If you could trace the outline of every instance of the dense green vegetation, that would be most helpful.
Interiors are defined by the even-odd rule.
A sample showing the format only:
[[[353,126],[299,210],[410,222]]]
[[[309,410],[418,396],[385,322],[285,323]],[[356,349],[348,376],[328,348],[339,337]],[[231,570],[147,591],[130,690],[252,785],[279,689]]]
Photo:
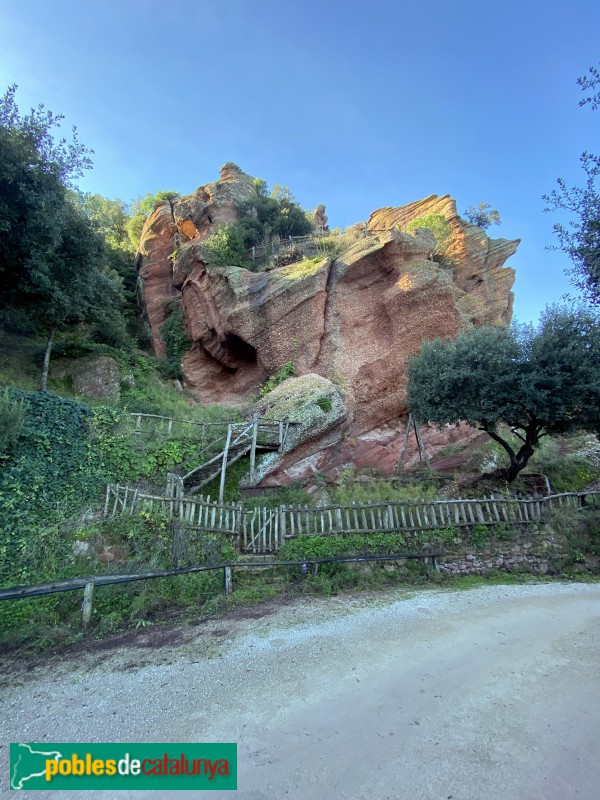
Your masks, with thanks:
[[[111,262],[110,248],[70,189],[72,182],[91,166],[88,149],[80,143],[74,130],[71,141],[55,141],[52,134],[62,119],[41,107],[21,116],[15,100],[16,87],[12,86],[0,100],[0,277],[3,287],[0,312],[4,321],[17,328],[27,326],[44,334],[48,342],[42,370],[41,389],[45,388],[50,354],[55,332],[72,328],[82,322],[99,324],[101,329],[112,331],[113,336],[126,337],[122,308],[124,300],[119,276]]]
[[[248,269],[256,269],[259,262],[253,262],[251,256],[252,247],[266,244],[274,237],[284,238],[305,235],[314,232],[314,223],[310,214],[302,210],[287,187],[275,186],[270,193],[265,181],[259,179],[255,180],[256,197],[241,206],[241,220],[226,226],[215,233],[203,244],[203,255],[207,264],[217,266],[242,266]]]
[[[481,202],[476,206],[471,205],[464,213],[465,218],[472,224],[477,226],[485,230],[494,225],[501,225],[501,218],[499,213],[496,209],[492,209],[491,205],[485,202]]]

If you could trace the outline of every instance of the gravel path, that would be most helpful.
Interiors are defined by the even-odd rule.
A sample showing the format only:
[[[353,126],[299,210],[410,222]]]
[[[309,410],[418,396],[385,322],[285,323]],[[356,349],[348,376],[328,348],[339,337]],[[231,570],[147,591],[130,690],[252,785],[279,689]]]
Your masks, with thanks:
[[[19,796],[7,791],[8,741],[238,741],[239,764],[238,792],[118,792],[118,800],[199,797],[245,800],[477,800],[595,800],[600,796],[600,584],[549,584],[486,587],[468,591],[395,592],[350,598],[302,598],[259,618],[228,618],[167,632],[144,631],[134,646],[88,652],[73,660],[57,660],[28,672],[13,669],[6,678],[0,701],[2,728],[2,797]],[[109,792],[36,792],[19,795],[51,800],[111,797]]]

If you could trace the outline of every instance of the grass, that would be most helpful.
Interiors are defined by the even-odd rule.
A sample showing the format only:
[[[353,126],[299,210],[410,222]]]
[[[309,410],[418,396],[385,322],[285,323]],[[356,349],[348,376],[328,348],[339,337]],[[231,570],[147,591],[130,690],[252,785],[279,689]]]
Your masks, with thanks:
[[[312,258],[305,258],[284,268],[278,270],[278,276],[289,280],[298,280],[315,275],[326,262],[328,257],[320,256]]]
[[[74,392],[70,377],[57,377],[55,368],[58,363],[64,365],[95,353],[106,355],[117,361],[121,376],[128,376],[127,385],[121,385],[120,400],[115,405],[133,412],[158,414],[164,416],[200,422],[219,422],[239,419],[239,413],[233,409],[215,405],[202,407],[190,393],[177,390],[171,381],[164,381],[160,376],[159,362],[154,356],[138,351],[125,351],[105,345],[90,345],[73,336],[59,335],[51,363],[48,381],[48,390],[57,395],[83,401],[87,406],[107,405],[106,399],[79,395]],[[24,337],[6,333],[0,330],[0,386],[6,385],[29,391],[38,391],[45,341],[39,337]]]
[[[351,467],[346,467],[341,473],[335,484],[327,487],[328,493],[331,503],[341,505],[356,502],[394,501],[424,499],[436,499],[439,494],[439,488],[433,481],[429,483],[426,479],[408,484],[401,484],[397,481],[391,480],[387,481],[368,475],[359,475],[358,471]],[[360,477],[360,481],[356,480]]]
[[[374,592],[396,588],[427,590],[466,591],[492,585],[518,585],[572,581],[598,583],[600,576],[589,573],[564,573],[557,576],[538,576],[528,573],[508,573],[492,569],[487,575],[456,576],[435,572],[429,565],[412,563],[402,570],[372,564],[360,569],[348,569],[346,565],[334,565],[342,569],[333,573],[290,577],[284,578],[285,570],[265,569],[256,574],[246,569],[234,572],[234,593],[228,599],[222,595],[222,572],[187,575],[117,586],[97,587],[94,597],[94,611],[88,637],[100,640],[133,630],[156,625],[182,624],[225,614],[232,610],[263,603],[279,598],[283,600],[306,595],[351,597],[357,593]],[[85,638],[81,626],[81,591],[16,601],[5,601],[20,623],[12,629],[0,632],[0,648],[6,653],[41,653],[51,649],[63,649],[78,644]]]

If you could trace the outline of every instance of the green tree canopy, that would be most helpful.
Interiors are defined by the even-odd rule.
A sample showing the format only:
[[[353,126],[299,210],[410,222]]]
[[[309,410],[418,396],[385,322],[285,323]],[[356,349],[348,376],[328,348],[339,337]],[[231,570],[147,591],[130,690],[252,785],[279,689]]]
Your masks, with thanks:
[[[585,151],[579,159],[585,175],[584,185],[569,187],[563,179],[558,179],[556,188],[550,194],[542,196],[547,204],[546,211],[566,212],[570,219],[564,224],[559,222],[554,224],[553,229],[558,239],[558,248],[568,256],[574,266],[567,273],[571,275],[573,284],[582,292],[584,298],[593,305],[600,306],[600,188],[599,184],[600,168],[600,156]],[[577,81],[584,91],[598,90],[580,101],[580,106],[590,104],[593,110],[597,110],[600,105],[600,70],[592,66],[589,71],[589,75],[581,77]]]
[[[600,433],[600,328],[598,315],[586,310],[552,307],[545,312],[538,327],[525,326],[473,328],[452,340],[435,340],[424,343],[419,354],[409,362],[408,405],[417,419],[440,424],[458,424],[461,420],[478,427],[501,445],[509,455],[510,463],[501,476],[511,482],[527,464],[542,436],[582,429]],[[499,432],[499,423],[508,424],[523,443],[517,451]]]
[[[226,265],[242,266],[251,269],[255,268],[248,254],[252,247],[266,243],[274,237],[285,239],[291,236],[301,236],[314,232],[314,222],[295,200],[288,187],[276,184],[269,193],[266,181],[255,178],[256,197],[246,202],[240,209],[241,214],[239,221],[228,225],[212,234],[203,244],[204,257],[207,263],[215,266]]]
[[[12,86],[0,100],[0,278],[3,288],[0,308],[18,309],[37,324],[49,337],[40,388],[45,389],[48,364],[54,331],[80,322],[105,321],[120,303],[118,282],[104,266],[104,241],[68,191],[74,179],[91,166],[88,149],[79,143],[75,129],[71,141],[53,139],[53,129],[60,126],[61,118],[40,107],[21,117],[15,101],[16,87]]]
[[[133,255],[136,251],[131,246],[127,230],[130,215],[128,205],[123,200],[106,198],[99,194],[73,192],[74,201],[94,224],[96,230],[103,238],[107,245],[114,249],[122,250]]]
[[[482,202],[475,206],[471,205],[464,213],[465,218],[472,224],[484,229],[488,229],[492,224],[501,225],[501,218],[499,213],[496,209],[492,209],[490,203]]]

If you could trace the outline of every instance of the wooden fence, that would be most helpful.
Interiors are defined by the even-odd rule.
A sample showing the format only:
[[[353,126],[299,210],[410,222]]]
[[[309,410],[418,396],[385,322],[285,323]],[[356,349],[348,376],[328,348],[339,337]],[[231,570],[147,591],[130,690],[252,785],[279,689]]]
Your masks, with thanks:
[[[153,414],[139,413],[129,413],[127,428],[134,434],[145,434],[171,436],[188,436],[200,439],[212,438],[227,430],[228,422],[198,422]]]
[[[574,510],[584,505],[600,505],[600,491],[585,493],[563,493],[541,498],[510,498],[489,496],[480,499],[387,501],[318,507],[297,507],[281,506],[275,509],[259,508],[247,510],[233,503],[221,503],[198,497],[164,497],[145,494],[126,486],[107,486],[104,510],[105,516],[113,516],[118,513],[134,513],[141,510],[155,510],[204,530],[239,536],[240,550],[253,553],[277,552],[285,540],[302,536],[414,531],[454,527],[493,526],[501,522],[527,524],[541,520],[556,509]]]
[[[85,631],[92,617],[94,588],[97,587],[173,577],[223,569],[223,590],[226,597],[233,593],[233,569],[268,569],[300,566],[303,575],[316,574],[320,564],[337,563],[390,562],[411,559],[430,562],[433,568],[438,569],[436,558],[442,553],[435,550],[426,550],[416,553],[403,553],[383,555],[359,556],[347,556],[324,558],[308,558],[300,560],[275,561],[271,560],[260,563],[247,563],[235,561],[203,564],[151,572],[127,574],[108,574],[54,581],[45,584],[13,586],[0,589],[0,601],[44,596],[64,592],[83,590],[82,615],[83,626]]]

